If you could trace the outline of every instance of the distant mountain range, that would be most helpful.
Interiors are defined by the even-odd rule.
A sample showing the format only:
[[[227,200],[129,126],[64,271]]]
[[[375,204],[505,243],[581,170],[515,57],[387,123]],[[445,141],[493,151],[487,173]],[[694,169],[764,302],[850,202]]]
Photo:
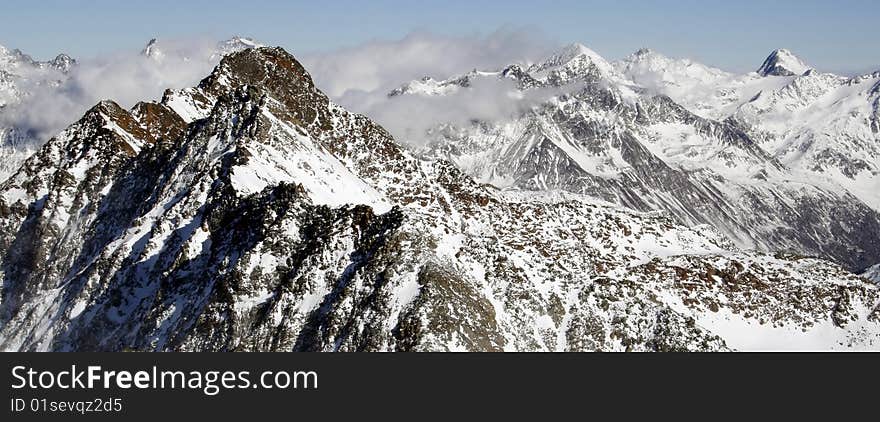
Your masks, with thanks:
[[[389,93],[392,100],[400,95],[449,96],[481,79],[512,79],[522,92],[545,88],[564,88],[565,92],[506,121],[473,121],[464,126],[438,121],[420,155],[433,159],[447,159],[478,180],[501,188],[533,191],[560,190],[584,194],[641,211],[663,210],[685,225],[712,224],[741,247],[770,251],[784,250],[836,260],[857,273],[880,261],[880,150],[878,127],[880,119],[880,73],[848,78],[815,71],[787,50],[775,50],[754,73],[735,75],[688,60],[670,59],[646,48],[612,64],[582,45],[572,45],[536,64],[512,64],[499,70],[475,71],[439,82],[429,77],[410,82]]]

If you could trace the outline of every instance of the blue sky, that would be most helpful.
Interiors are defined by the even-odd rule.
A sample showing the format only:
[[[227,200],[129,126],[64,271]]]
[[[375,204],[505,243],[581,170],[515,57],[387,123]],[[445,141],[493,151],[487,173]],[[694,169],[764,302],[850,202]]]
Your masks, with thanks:
[[[48,0],[36,1],[4,0],[0,9],[0,45],[19,48],[39,58],[48,58],[62,51],[78,57],[91,57],[121,50],[139,49],[151,36],[173,37],[207,36],[221,38],[234,34],[251,36],[269,44],[280,45],[294,52],[316,52],[357,45],[369,41],[398,39],[414,31],[426,31],[441,35],[465,36],[490,33],[502,27],[523,29],[556,43],[581,42],[612,60],[645,46],[675,57],[688,57],[729,70],[743,71],[755,69],[770,51],[779,47],[789,48],[820,70],[856,72],[880,69],[878,25],[880,18],[880,0],[819,1],[693,0],[669,1],[517,1],[446,1],[424,2],[383,0],[361,1],[301,1],[153,0],[142,2],[94,0],[83,2]]]

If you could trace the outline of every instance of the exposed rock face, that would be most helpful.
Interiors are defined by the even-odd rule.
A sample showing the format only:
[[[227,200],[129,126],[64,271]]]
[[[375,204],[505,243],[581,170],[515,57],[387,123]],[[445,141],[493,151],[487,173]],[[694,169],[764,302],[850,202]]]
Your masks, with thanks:
[[[879,288],[827,261],[788,255],[773,256],[739,250],[719,232],[707,226],[686,227],[663,215],[619,209],[575,194],[521,194],[479,184],[447,161],[418,159],[398,145],[383,128],[330,102],[295,58],[279,48],[257,48],[229,54],[196,88],[167,92],[160,103],[142,103],[128,111],[106,100],[30,157],[16,174],[0,185],[0,254],[0,348],[12,350],[413,350],[727,350],[733,348],[880,348]],[[661,167],[622,134],[612,139],[634,159]],[[728,126],[693,120],[730,144],[741,141]]]

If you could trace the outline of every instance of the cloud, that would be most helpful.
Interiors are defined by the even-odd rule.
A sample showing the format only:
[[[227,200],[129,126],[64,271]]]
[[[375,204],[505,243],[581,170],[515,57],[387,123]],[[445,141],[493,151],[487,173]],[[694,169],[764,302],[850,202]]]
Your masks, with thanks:
[[[427,76],[441,79],[477,68],[486,69],[532,60],[544,54],[553,44],[536,31],[502,29],[485,36],[476,35],[467,37],[443,36],[420,32],[411,34],[397,41],[377,41],[324,53],[314,54],[298,57],[313,76],[317,85],[329,95],[336,98],[344,96],[348,91],[388,91],[407,81]]]
[[[531,63],[555,48],[554,44],[535,31],[503,29],[487,35],[447,36],[425,33],[413,33],[399,40],[367,42],[361,45],[320,53],[297,56],[313,77],[318,87],[343,106],[373,118],[403,142],[421,143],[428,129],[441,122],[465,124],[472,119],[489,121],[515,113],[548,96],[540,91],[512,97],[517,91],[510,81],[493,78],[479,78],[472,87],[444,97],[405,96],[389,99],[387,93],[405,83],[427,75],[440,80],[476,69],[499,69],[511,63]],[[0,115],[0,127],[15,127],[34,134],[37,140],[44,141],[78,119],[87,110],[102,99],[112,99],[127,109],[139,102],[159,99],[166,88],[177,89],[193,86],[210,73],[219,60],[217,40],[187,38],[183,39],[163,39],[153,47],[150,57],[143,55],[140,48],[80,61],[72,70],[63,84],[32,84],[24,89],[30,93],[20,104],[7,106]],[[295,49],[282,45],[295,54]]]
[[[53,136],[83,115],[86,111],[102,99],[112,99],[127,109],[140,101],[159,99],[166,88],[177,89],[194,85],[209,73],[219,60],[212,56],[216,49],[216,42],[203,39],[181,39],[177,40],[162,40],[158,46],[162,52],[152,57],[143,56],[139,49],[90,59],[79,60],[62,83],[50,83],[53,79],[57,80],[65,78],[60,74],[50,75],[34,73],[22,75],[20,82],[23,91],[28,93],[19,104],[8,105],[0,115],[0,127],[13,127],[32,133],[37,141],[43,141]]]
[[[426,131],[440,123],[466,124],[473,119],[490,121],[510,116],[549,98],[553,93],[538,90],[524,94],[518,91],[512,81],[493,77],[475,78],[470,89],[460,89],[451,94],[440,96],[406,95],[389,98],[386,94],[405,83],[426,76],[442,80],[474,70],[498,70],[512,63],[529,64],[544,56],[556,46],[541,35],[530,31],[504,29],[485,36],[453,37],[422,33],[415,33],[396,41],[373,42],[325,53],[304,56],[299,59],[312,75],[316,85],[337,102],[353,111],[367,115],[385,127],[401,142],[420,144],[425,140]]]
[[[399,142],[417,147],[425,144],[429,139],[429,130],[436,129],[439,124],[450,124],[460,127],[466,127],[476,121],[483,122],[491,122],[516,116],[559,95],[570,93],[583,88],[583,84],[570,84],[563,89],[557,88],[545,88],[520,91],[514,81],[493,76],[472,79],[470,86],[441,96],[430,96],[415,94],[391,97],[368,94],[346,96],[347,108],[367,115],[391,132]]]

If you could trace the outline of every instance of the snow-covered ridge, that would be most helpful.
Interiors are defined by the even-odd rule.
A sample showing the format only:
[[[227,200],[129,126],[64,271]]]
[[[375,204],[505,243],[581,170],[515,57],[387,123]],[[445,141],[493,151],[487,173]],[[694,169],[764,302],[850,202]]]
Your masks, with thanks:
[[[167,83],[179,79],[186,79],[186,74],[191,73],[197,78],[218,63],[223,56],[243,49],[259,47],[260,43],[252,39],[238,36],[220,42],[197,40],[177,40],[151,39],[136,57],[136,51],[110,58],[107,62],[96,60],[80,63],[64,53],[49,61],[36,61],[26,54],[0,46],[0,182],[12,174],[22,162],[44,142],[63,128],[63,116],[70,114],[71,119],[91,106],[91,96],[96,94],[95,101],[103,96],[103,91],[114,91],[111,87],[121,72],[130,72],[133,67],[144,69],[146,76],[137,82],[144,89],[155,89],[150,83],[151,78]],[[46,110],[44,117],[30,109]],[[105,75],[112,81],[104,83],[101,75]],[[44,107],[47,102],[61,109]]]

